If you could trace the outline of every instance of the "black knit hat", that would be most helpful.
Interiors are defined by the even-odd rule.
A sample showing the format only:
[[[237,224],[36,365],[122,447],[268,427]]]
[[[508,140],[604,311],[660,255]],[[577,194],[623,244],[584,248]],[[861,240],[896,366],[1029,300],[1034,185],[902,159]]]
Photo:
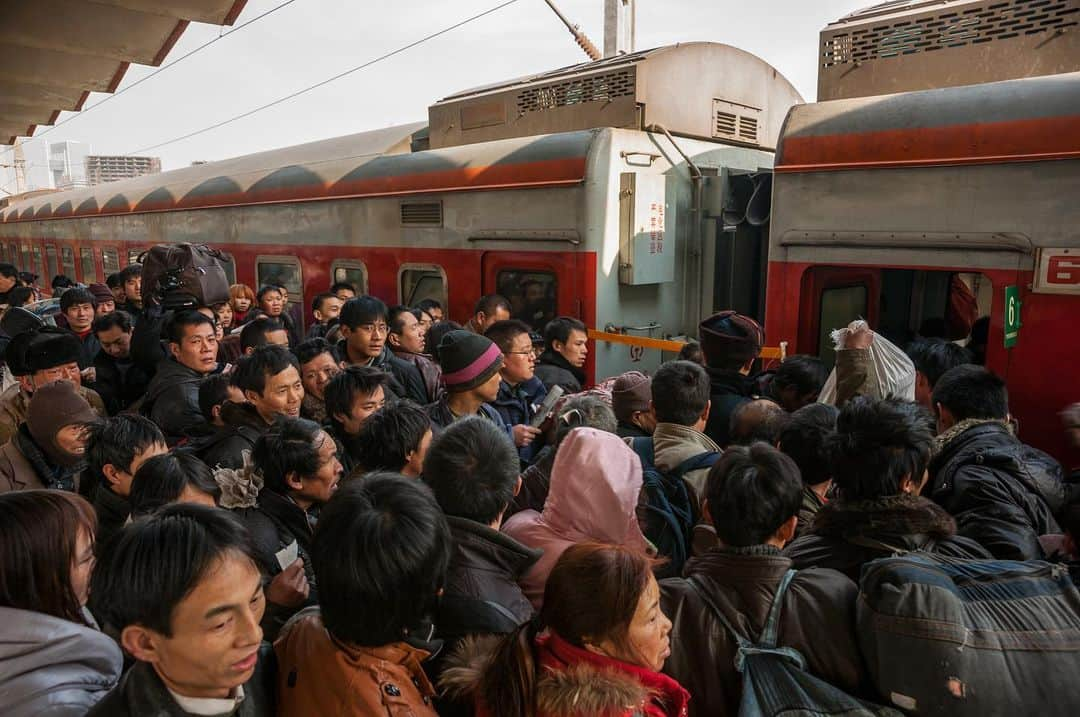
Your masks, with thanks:
[[[443,381],[448,392],[460,392],[472,389],[483,384],[503,366],[503,356],[497,345],[485,337],[468,331],[454,330],[446,334],[441,340],[438,346],[439,361],[443,371]]]
[[[25,355],[25,361],[28,373],[32,373],[79,361],[81,353],[81,344],[78,338],[72,334],[66,333],[49,335],[39,332],[38,340],[31,343]]]
[[[725,359],[745,363],[757,357],[764,343],[764,332],[759,324],[752,318],[730,310],[717,313],[702,321],[699,327],[702,348],[709,365],[723,363]]]

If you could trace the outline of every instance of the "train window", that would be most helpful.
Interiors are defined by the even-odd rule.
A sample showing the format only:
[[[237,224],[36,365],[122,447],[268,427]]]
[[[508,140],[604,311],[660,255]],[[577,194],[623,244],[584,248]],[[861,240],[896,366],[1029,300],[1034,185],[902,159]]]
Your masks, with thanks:
[[[496,277],[497,291],[511,302],[511,317],[525,321],[536,330],[542,332],[545,325],[557,315],[557,278],[553,272],[528,269],[510,269],[499,271]]]
[[[9,244],[9,262],[17,267],[17,268],[21,266],[21,258],[20,260],[18,245],[14,243]]]
[[[93,253],[92,249],[84,247],[80,249],[80,258],[82,270],[82,281],[87,284],[94,283],[98,281]]]
[[[63,246],[61,248],[61,266],[64,274],[74,281],[76,280],[76,269],[75,265],[74,252],[71,247]]]
[[[221,259],[226,276],[226,277],[230,286],[236,283],[236,276],[235,261],[232,256],[226,254],[227,259]]]
[[[357,291],[358,295],[362,295],[367,293],[367,272],[366,267],[363,262],[338,260],[332,263],[332,283],[346,282],[352,285]]]
[[[47,273],[46,278],[51,282],[52,278],[61,273],[60,270],[57,253],[57,248],[53,245],[50,244],[46,246],[46,253]]]
[[[105,274],[106,278],[110,275],[120,271],[118,250],[114,248],[103,248],[101,252],[103,273]]]
[[[829,288],[822,291],[820,302],[819,325],[819,356],[828,365],[835,363],[835,353],[830,335],[834,329],[848,325],[851,321],[867,317],[867,307],[868,291],[866,285],[859,285]]]
[[[32,246],[33,262],[33,267],[32,272],[38,275],[39,279],[44,281],[45,284],[48,284],[52,277],[44,277],[44,264],[42,258],[42,249],[38,246]]]
[[[982,274],[969,272],[932,271],[901,269],[883,269],[882,273],[879,325],[876,330],[897,345],[904,346],[916,336],[943,338],[950,341],[964,341],[970,337],[978,319],[989,314],[993,296],[992,282]]]
[[[267,257],[261,256],[256,259],[256,272],[257,284],[256,291],[264,285],[278,285],[283,286],[289,291],[289,304],[301,304],[303,300],[302,275],[299,260],[292,257]]]
[[[127,263],[130,264],[139,263],[139,257],[146,249],[138,248],[140,249],[129,249],[127,255]]]
[[[445,272],[441,266],[430,264],[419,264],[407,263],[399,266],[398,279],[399,300],[403,304],[410,307],[425,299],[434,299],[438,301],[445,307],[447,303],[447,280]]]
[[[30,256],[30,248],[24,244],[21,249],[22,260],[21,265],[21,271],[33,272]]]

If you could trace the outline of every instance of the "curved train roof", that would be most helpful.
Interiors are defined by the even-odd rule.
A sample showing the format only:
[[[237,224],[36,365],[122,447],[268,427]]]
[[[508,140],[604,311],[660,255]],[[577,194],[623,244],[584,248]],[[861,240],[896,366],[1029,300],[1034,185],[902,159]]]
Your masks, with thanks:
[[[793,107],[786,119],[776,157],[775,171],[783,173],[898,166],[926,166],[1080,158],[1080,72],[1062,74],[934,90],[815,103]]]
[[[586,157],[596,131],[586,131],[494,141],[478,145],[409,152],[410,141],[426,127],[426,123],[413,123],[234,158],[87,188],[40,195],[14,203],[0,211],[0,221],[5,223],[296,201],[327,198],[398,195],[440,191],[573,184],[584,180]]]

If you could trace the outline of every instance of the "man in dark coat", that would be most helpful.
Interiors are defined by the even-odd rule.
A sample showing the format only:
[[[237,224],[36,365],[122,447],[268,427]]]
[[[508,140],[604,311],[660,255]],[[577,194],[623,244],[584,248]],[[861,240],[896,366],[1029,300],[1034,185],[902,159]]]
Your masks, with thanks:
[[[445,335],[440,342],[438,352],[446,392],[442,398],[426,407],[436,433],[462,418],[477,415],[487,418],[512,436],[512,430],[491,404],[497,397],[501,378],[499,371],[503,364],[503,355],[497,346],[487,338],[465,330],[454,330]]]
[[[340,327],[343,338],[338,345],[338,354],[347,365],[372,366],[388,373],[387,389],[396,398],[410,399],[419,405],[427,404],[427,393],[423,378],[417,368],[409,362],[394,355],[387,341],[389,332],[387,307],[381,300],[370,296],[361,296],[347,301],[343,307],[340,316]]]
[[[569,394],[581,392],[588,382],[583,370],[588,352],[587,342],[588,340],[587,329],[584,323],[575,318],[563,316],[552,320],[544,327],[544,350],[537,362],[535,373],[549,391],[554,385],[559,385]]]
[[[831,470],[840,497],[819,509],[809,530],[783,550],[796,568],[825,567],[837,570],[858,581],[863,564],[902,551],[922,550],[956,558],[990,559],[990,554],[972,539],[957,535],[953,519],[935,503],[919,495],[925,483],[933,438],[930,417],[918,405],[895,399],[877,399],[858,395],[841,409],[832,446]]]
[[[539,429],[531,427],[531,422],[547,395],[547,389],[535,375],[535,353],[532,346],[529,325],[512,318],[492,324],[484,335],[498,346],[503,355],[503,362],[500,372],[501,379],[497,396],[490,404],[500,415],[506,425],[510,426],[523,466],[530,464],[536,455],[544,447],[544,438]]]
[[[672,621],[671,652],[663,670],[693,694],[689,707],[690,717],[737,714],[742,692],[742,678],[735,667],[738,645],[715,612],[719,611],[735,628],[747,631],[740,636],[756,642],[763,630],[774,596],[793,562],[780,551],[794,533],[802,489],[797,467],[789,458],[770,446],[761,443],[748,447],[730,447],[710,474],[706,489],[708,504],[720,545],[687,562],[682,578],[665,579],[660,583],[662,612]],[[807,671],[852,694],[866,687],[866,677],[855,631],[856,584],[834,569],[798,570],[783,596],[776,644],[795,649],[805,658]]]
[[[753,399],[756,391],[755,381],[748,375],[763,346],[764,332],[758,323],[753,319],[733,311],[723,311],[702,321],[699,328],[701,341],[711,385],[710,401],[711,407],[705,433],[723,448],[730,443],[730,424],[732,415],[738,406]]]
[[[656,430],[657,418],[651,407],[652,394],[651,389],[651,379],[643,373],[636,371],[629,371],[617,377],[612,389],[612,408],[618,421],[617,435],[626,438],[651,437]]]
[[[157,370],[149,385],[140,410],[160,427],[170,445],[174,445],[183,439],[209,433],[209,429],[201,413],[198,400],[198,390],[200,381],[218,368],[217,356],[218,344],[213,320],[196,311],[183,311],[172,315],[166,325],[170,357],[158,365]]]
[[[84,370],[93,366],[94,360],[100,349],[100,344],[92,328],[96,313],[97,299],[88,289],[77,287],[66,290],[60,297],[60,310],[66,319],[68,329],[80,342],[81,349],[79,362],[80,369]],[[93,378],[87,378],[88,383],[93,383]]]
[[[416,368],[422,377],[426,392],[424,404],[431,403],[439,399],[443,392],[441,381],[441,369],[433,357],[425,353],[426,345],[426,332],[412,311],[403,305],[398,305],[388,309],[388,322],[389,328],[388,343],[395,357],[408,362]]]
[[[146,393],[150,378],[142,366],[138,365],[131,356],[131,342],[133,331],[130,317],[123,311],[114,311],[94,319],[93,330],[101,347],[94,360],[95,377],[94,388],[100,395],[110,415],[115,415],[133,404]]]
[[[359,450],[355,443],[364,422],[387,403],[387,384],[389,375],[374,367],[353,365],[346,367],[332,378],[326,386],[324,394],[327,419],[326,428],[338,445],[339,457],[347,475],[357,464]]]
[[[940,433],[937,438],[935,456],[930,465],[930,482],[924,492],[957,520],[959,534],[976,541],[1000,559],[1029,560],[1043,557],[1038,537],[1061,532],[1053,515],[1080,496],[1080,486],[1066,486],[1060,465],[1048,455],[1022,443],[1013,434],[1009,422],[1007,390],[1004,381],[983,367],[967,364],[950,369],[935,383],[932,399]]]

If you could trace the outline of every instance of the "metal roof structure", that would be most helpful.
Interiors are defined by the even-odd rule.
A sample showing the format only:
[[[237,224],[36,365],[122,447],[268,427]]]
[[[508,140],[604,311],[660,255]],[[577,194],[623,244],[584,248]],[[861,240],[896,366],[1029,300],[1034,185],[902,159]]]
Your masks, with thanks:
[[[38,125],[54,125],[61,111],[81,111],[91,91],[114,93],[132,62],[159,67],[191,21],[232,26],[248,0],[12,0],[0,6],[0,67],[5,68],[0,78],[0,143],[13,144],[17,136],[31,136]]]

